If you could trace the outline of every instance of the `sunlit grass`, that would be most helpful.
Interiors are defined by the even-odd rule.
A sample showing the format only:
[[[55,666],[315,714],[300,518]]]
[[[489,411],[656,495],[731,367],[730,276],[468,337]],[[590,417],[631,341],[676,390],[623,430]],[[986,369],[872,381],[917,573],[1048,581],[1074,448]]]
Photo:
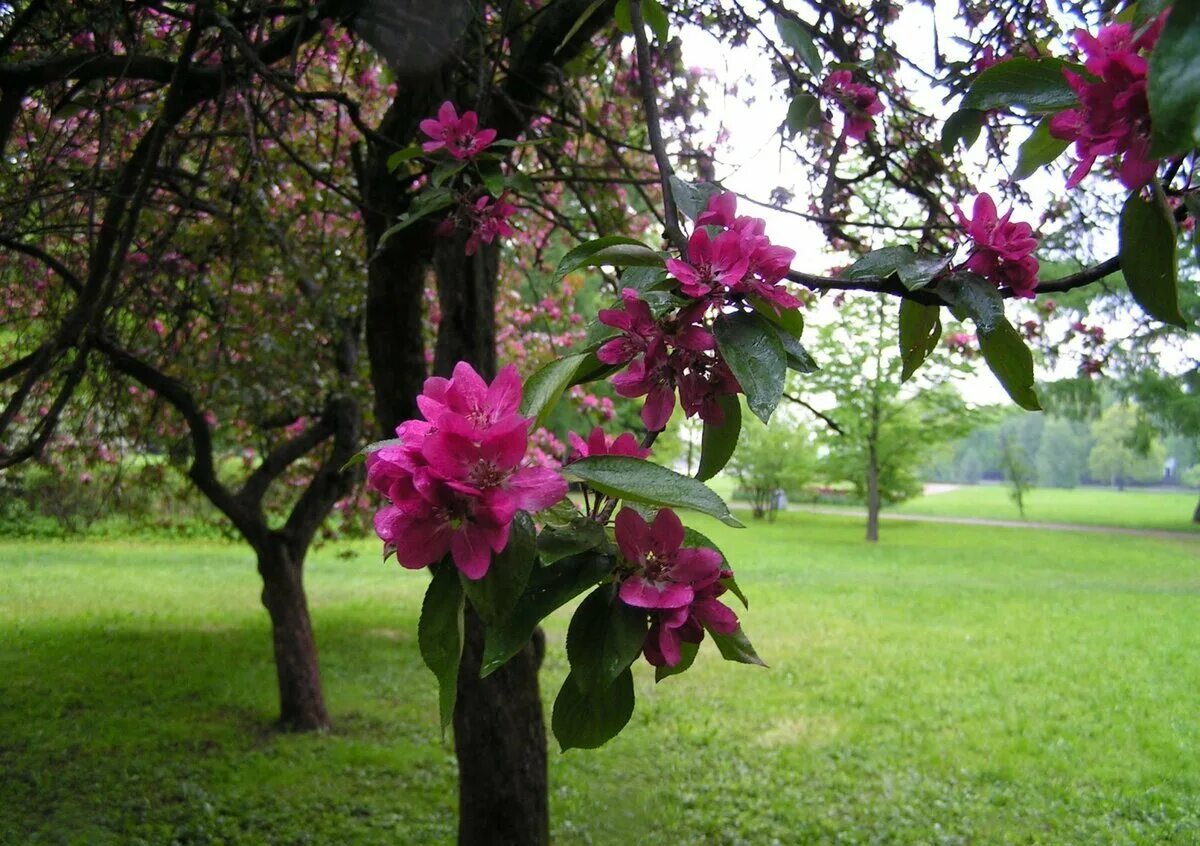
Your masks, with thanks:
[[[1200,726],[1195,718],[1200,676],[1200,545],[1189,542],[909,523],[889,524],[879,547],[862,544],[860,521],[794,513],[738,532],[705,520],[696,524],[726,548],[753,603],[742,619],[770,670],[724,664],[706,648],[693,671],[657,686],[644,668],[638,672],[638,708],[626,732],[602,751],[551,754],[552,808],[557,843],[1194,843],[1200,840]],[[416,653],[413,633],[424,577],[382,563],[373,542],[317,552],[309,564],[309,589],[335,731],[325,736],[279,736],[265,729],[276,708],[268,632],[251,555],[237,545],[109,543],[0,544],[0,843],[452,843],[456,800],[452,750],[436,727],[434,683]],[[547,705],[565,675],[565,614],[552,618],[544,682]]]

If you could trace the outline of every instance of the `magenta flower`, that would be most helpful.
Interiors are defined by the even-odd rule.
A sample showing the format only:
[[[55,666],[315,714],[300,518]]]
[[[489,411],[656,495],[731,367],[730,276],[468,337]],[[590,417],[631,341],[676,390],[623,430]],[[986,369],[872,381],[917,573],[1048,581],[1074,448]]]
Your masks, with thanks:
[[[839,70],[830,73],[823,82],[821,88],[823,94],[836,102],[845,115],[844,131],[846,136],[859,141],[864,140],[874,127],[873,117],[883,111],[884,107],[876,89],[868,85],[854,82],[852,74],[849,70]]]
[[[454,158],[461,161],[472,158],[481,152],[495,140],[497,133],[494,129],[478,129],[478,115],[473,111],[466,111],[460,119],[452,102],[446,101],[440,107],[436,119],[425,119],[420,122],[419,127],[431,140],[423,143],[422,148],[426,153],[444,149]]]
[[[697,416],[705,422],[718,426],[724,423],[724,412],[718,401],[719,397],[741,393],[741,387],[723,359],[713,356],[693,354],[677,354],[674,364],[680,372],[676,379],[679,388],[680,402],[687,417]]]
[[[474,227],[465,245],[465,254],[469,256],[474,255],[478,250],[480,243],[491,244],[499,237],[510,237],[515,232],[507,220],[517,211],[517,207],[506,201],[507,191],[493,202],[491,197],[487,195],[481,196],[475,203],[471,210],[471,216],[474,221]]]
[[[606,342],[597,351],[597,357],[601,362],[612,365],[626,364],[655,344],[663,342],[663,331],[654,317],[648,304],[640,298],[636,290],[627,287],[622,293],[622,308],[601,310],[598,315],[599,322],[621,331],[621,335]]]
[[[687,607],[697,597],[693,585],[697,583],[707,584],[719,576],[722,558],[717,551],[707,548],[682,548],[685,535],[683,526],[677,515],[670,509],[660,509],[651,526],[634,510],[625,507],[617,516],[614,526],[617,545],[629,568],[621,582],[618,595],[629,606],[648,609],[673,609]]]
[[[659,431],[664,429],[674,409],[675,374],[664,346],[659,343],[628,364],[626,368],[612,377],[612,384],[618,395],[628,398],[647,397],[641,411],[641,418],[648,431]]]
[[[721,226],[741,236],[740,250],[747,262],[746,272],[732,282],[725,283],[730,293],[741,297],[756,296],[778,309],[791,309],[800,307],[802,303],[779,284],[788,274],[796,251],[784,247],[773,245],[765,235],[765,223],[763,219],[736,215],[738,197],[730,191],[710,197],[705,211],[697,218],[697,225]],[[692,293],[685,288],[683,293]]]
[[[651,449],[641,447],[633,434],[627,432],[615,437],[606,435],[602,427],[596,426],[589,435],[586,441],[574,432],[568,433],[568,438],[574,450],[570,460],[575,461],[592,456],[605,455],[624,456],[645,459],[650,455]]]
[[[711,240],[706,229],[697,228],[688,242],[688,262],[670,258],[666,263],[667,270],[680,284],[681,291],[689,297],[703,297],[710,294],[716,285],[735,286],[746,274],[749,267],[750,256],[745,242],[740,233],[727,230]]]
[[[681,658],[682,642],[701,643],[705,627],[720,634],[731,634],[739,628],[739,622],[735,612],[717,599],[728,590],[720,580],[733,575],[730,570],[721,570],[704,581],[693,585],[694,597],[690,605],[656,612],[643,646],[643,654],[652,666],[676,666]]]
[[[1157,172],[1158,160],[1150,156],[1150,114],[1147,93],[1148,61],[1142,54],[1152,49],[1165,21],[1165,13],[1138,36],[1128,23],[1105,26],[1095,37],[1081,29],[1075,32],[1076,43],[1086,55],[1085,69],[1095,78],[1089,79],[1064,67],[1063,74],[1079,98],[1080,106],[1051,116],[1049,127],[1053,137],[1073,142],[1080,161],[1068,179],[1067,187],[1073,188],[1088,174],[1100,156],[1120,157],[1119,177],[1124,187],[1135,190],[1149,183]]]
[[[1018,296],[1025,298],[1035,298],[1039,263],[1032,255],[1039,242],[1028,223],[1011,221],[1011,210],[1002,217],[997,218],[997,208],[990,195],[983,193],[976,198],[973,208],[973,217],[968,219],[959,207],[955,207],[957,217],[974,243],[969,257],[963,266],[991,281],[998,286],[1010,289]]]
[[[415,569],[430,565],[449,554],[461,572],[470,580],[486,576],[494,553],[504,550],[512,521],[519,510],[539,511],[565,496],[568,484],[554,470],[526,466],[530,420],[519,413],[522,391],[519,377],[512,365],[502,369],[489,386],[467,363],[458,363],[451,379],[430,377],[417,401],[424,420],[409,421],[396,428],[400,443],[388,445],[367,455],[368,486],[384,494],[391,502],[375,515],[375,531],[403,566]]]

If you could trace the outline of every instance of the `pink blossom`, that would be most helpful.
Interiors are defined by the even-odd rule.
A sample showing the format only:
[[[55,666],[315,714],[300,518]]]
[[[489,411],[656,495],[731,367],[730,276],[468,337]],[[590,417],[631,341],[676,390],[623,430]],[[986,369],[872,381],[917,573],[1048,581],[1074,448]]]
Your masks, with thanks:
[[[593,456],[604,455],[617,455],[645,459],[650,455],[650,449],[641,447],[632,433],[626,432],[614,437],[606,435],[602,427],[596,426],[592,431],[586,441],[573,431],[568,434],[568,438],[574,450],[570,460],[574,461]]]
[[[1158,160],[1150,156],[1150,114],[1147,93],[1148,62],[1144,54],[1152,49],[1165,21],[1165,13],[1137,36],[1129,23],[1106,25],[1095,37],[1081,29],[1075,32],[1076,43],[1086,56],[1085,67],[1092,79],[1064,67],[1063,73],[1080,100],[1080,107],[1056,113],[1050,120],[1049,127],[1053,137],[1074,142],[1080,161],[1068,179],[1067,187],[1073,188],[1089,173],[1098,157],[1120,156],[1119,179],[1126,188],[1135,190],[1149,183],[1157,170]]]
[[[473,111],[466,111],[460,119],[453,103],[446,101],[440,107],[436,119],[426,119],[420,122],[419,127],[431,140],[423,143],[422,148],[426,153],[444,149],[456,160],[467,160],[477,155],[493,142],[498,134],[494,129],[478,129],[478,115]]]
[[[748,247],[740,233],[726,230],[712,240],[704,228],[697,228],[688,242],[688,262],[670,258],[666,263],[667,270],[680,284],[681,291],[689,297],[702,297],[708,295],[717,285],[734,286],[745,276],[749,268],[750,257]]]
[[[973,217],[968,219],[959,207],[955,207],[957,218],[973,242],[970,256],[963,266],[991,281],[998,286],[1010,289],[1018,296],[1025,298],[1035,298],[1039,263],[1032,255],[1039,242],[1028,223],[1011,221],[1012,210],[997,218],[997,206],[990,196],[984,192],[976,198],[973,208]]]
[[[478,580],[488,573],[493,553],[502,551],[507,544],[510,526],[518,510],[537,511],[548,507],[566,495],[567,483],[555,471],[525,464],[531,420],[519,414],[522,383],[510,364],[488,385],[469,364],[459,362],[451,378],[431,377],[416,401],[424,419],[407,421],[397,428],[397,441],[372,452],[367,456],[367,483],[391,501],[375,515],[375,530],[403,566],[415,569],[430,565],[449,554],[465,577]]]
[[[471,210],[471,215],[474,221],[474,228],[465,245],[465,253],[469,256],[476,254],[480,243],[491,244],[499,237],[510,237],[515,232],[507,220],[517,211],[517,207],[507,202],[507,192],[493,202],[491,196],[485,195],[477,200]]]
[[[627,604],[637,608],[656,609],[684,608],[696,598],[693,585],[719,577],[722,559],[719,553],[709,548],[682,548],[685,535],[683,526],[677,515],[670,509],[661,509],[650,526],[634,509],[624,508],[617,516],[614,527],[617,546],[628,567],[621,581],[619,596]]]
[[[731,634],[739,628],[738,618],[732,610],[717,599],[728,590],[721,580],[733,576],[730,570],[720,570],[704,580],[693,584],[694,598],[689,605],[656,612],[643,646],[643,653],[649,663],[655,666],[676,666],[681,658],[682,642],[699,643],[703,640],[705,627],[720,634]]]
[[[873,117],[883,111],[884,107],[876,89],[868,85],[854,82],[852,74],[849,70],[838,70],[830,73],[822,83],[821,90],[825,96],[835,101],[845,116],[844,132],[847,137],[860,141],[865,139],[874,127]]]

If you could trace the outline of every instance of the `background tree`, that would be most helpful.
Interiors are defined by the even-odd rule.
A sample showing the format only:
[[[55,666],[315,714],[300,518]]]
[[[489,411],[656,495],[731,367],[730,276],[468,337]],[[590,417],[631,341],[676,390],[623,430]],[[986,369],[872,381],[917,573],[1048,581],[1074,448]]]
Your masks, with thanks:
[[[1128,482],[1151,482],[1161,479],[1165,455],[1159,440],[1148,427],[1135,406],[1127,403],[1120,403],[1109,407],[1091,427],[1095,441],[1088,458],[1089,470],[1095,479],[1106,479],[1119,490],[1123,490]]]
[[[795,497],[814,476],[817,466],[816,446],[806,428],[797,426],[789,421],[778,420],[768,427],[749,414],[745,414],[736,452],[730,462],[729,469],[736,478],[742,491],[749,495],[754,516],[758,519],[775,512],[777,494],[783,493],[790,498]]]

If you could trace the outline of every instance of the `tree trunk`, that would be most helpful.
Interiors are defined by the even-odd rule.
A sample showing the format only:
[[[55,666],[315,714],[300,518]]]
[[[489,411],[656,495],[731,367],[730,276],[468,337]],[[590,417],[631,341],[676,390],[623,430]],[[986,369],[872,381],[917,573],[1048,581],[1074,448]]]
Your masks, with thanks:
[[[877,542],[879,538],[879,516],[881,505],[881,500],[879,486],[877,458],[873,443],[868,449],[867,482],[867,515],[866,540],[870,542]]]
[[[458,842],[461,846],[544,846],[549,843],[549,822],[546,735],[538,684],[538,673],[544,649],[544,637],[540,628],[523,651],[485,679],[478,678],[485,631],[477,615],[468,606],[466,614],[465,641],[458,682],[458,704],[454,716],[455,747],[459,763],[459,819]]]
[[[1200,501],[1198,501],[1196,508],[1193,515],[1193,522],[1200,523]]]
[[[275,661],[280,699],[280,727],[289,731],[307,731],[329,728],[330,722],[324,701],[318,667],[317,652],[302,581],[303,555],[294,553],[280,537],[270,537],[258,551],[258,568],[263,581],[262,601],[271,619]]]

